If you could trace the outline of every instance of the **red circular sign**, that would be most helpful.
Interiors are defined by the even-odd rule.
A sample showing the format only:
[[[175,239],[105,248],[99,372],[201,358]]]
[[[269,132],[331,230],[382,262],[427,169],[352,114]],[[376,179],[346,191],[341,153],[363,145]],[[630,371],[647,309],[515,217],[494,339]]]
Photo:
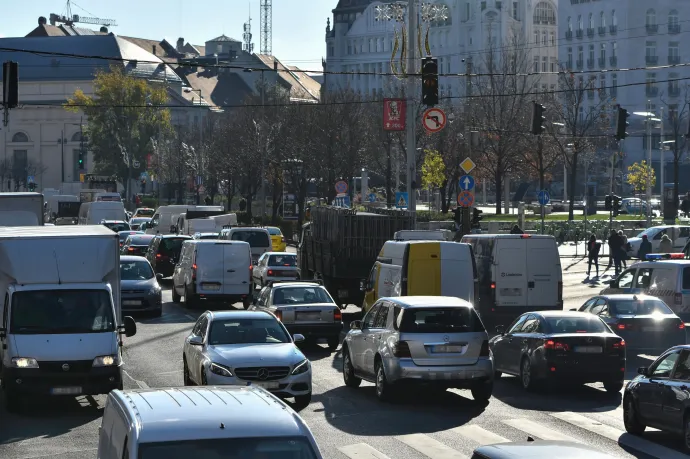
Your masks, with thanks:
[[[461,191],[458,195],[457,201],[459,206],[464,207],[471,207],[474,203],[474,194],[473,192],[464,190],[465,191]]]

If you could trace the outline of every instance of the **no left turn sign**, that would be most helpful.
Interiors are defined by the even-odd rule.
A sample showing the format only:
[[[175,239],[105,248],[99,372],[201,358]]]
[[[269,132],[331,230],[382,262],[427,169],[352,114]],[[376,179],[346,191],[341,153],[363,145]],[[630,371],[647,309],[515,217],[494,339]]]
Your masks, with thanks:
[[[426,130],[430,133],[435,133],[441,131],[445,127],[447,120],[446,114],[442,109],[438,108],[430,108],[424,112],[423,117],[423,125]]]

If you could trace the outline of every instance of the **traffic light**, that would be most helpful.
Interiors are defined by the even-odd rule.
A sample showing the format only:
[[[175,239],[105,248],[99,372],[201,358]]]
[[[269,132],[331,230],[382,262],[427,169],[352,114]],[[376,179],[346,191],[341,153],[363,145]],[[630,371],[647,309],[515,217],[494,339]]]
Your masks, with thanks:
[[[545,129],[544,124],[546,119],[544,115],[545,111],[545,107],[537,102],[533,102],[532,117],[532,122],[531,133],[535,135],[541,135]]]
[[[616,132],[615,136],[618,141],[622,140],[626,138],[627,134],[626,129],[629,124],[627,120],[629,116],[628,111],[617,105],[616,122]]]
[[[480,223],[483,218],[482,213],[484,212],[481,210],[473,207],[473,211],[472,220],[471,224],[473,228],[476,228],[480,226]]]
[[[605,209],[606,211],[610,211],[613,209],[612,202],[613,200],[611,195],[607,195],[605,198]]]
[[[3,99],[5,108],[16,108],[18,105],[18,66],[17,62],[7,61],[3,65]]]
[[[32,182],[28,184],[28,190],[31,192],[35,192],[36,188],[36,184]]]
[[[438,59],[429,57],[422,59],[422,101],[426,106],[431,107],[437,105],[439,101],[438,90]]]
[[[622,198],[619,196],[614,195],[613,198],[613,216],[616,217],[619,215],[622,205]]]
[[[77,164],[78,171],[79,170],[85,170],[84,159],[84,153],[82,149],[80,149],[78,153]]]

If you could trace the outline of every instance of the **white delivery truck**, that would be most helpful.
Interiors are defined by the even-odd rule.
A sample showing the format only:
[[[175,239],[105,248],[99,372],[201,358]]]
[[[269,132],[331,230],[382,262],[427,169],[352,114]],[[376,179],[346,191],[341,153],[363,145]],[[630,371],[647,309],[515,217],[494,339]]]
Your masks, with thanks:
[[[44,198],[41,193],[27,192],[4,192],[0,194],[0,227],[17,226],[44,226]]]
[[[131,317],[122,317],[120,299],[119,239],[117,235],[104,226],[46,226],[0,228],[0,292],[5,298],[0,304],[0,376],[5,405],[10,411],[19,409],[22,398],[41,395],[68,396],[104,394],[123,386],[122,373],[122,335],[133,336],[136,332],[136,324]]]
[[[180,214],[194,212],[205,212],[204,218],[213,215],[218,215],[223,213],[223,206],[174,205],[167,206],[159,206],[152,218],[150,225],[146,229],[146,234],[173,234],[177,232],[177,220]]]
[[[63,210],[67,208],[72,208],[76,206],[77,210],[77,215],[60,215],[60,203],[80,203],[79,197],[74,195],[69,195],[53,194],[45,197],[46,207],[46,211],[49,217],[50,222],[54,222],[57,218],[72,217],[78,217],[78,205],[75,204],[70,206],[63,206]]]

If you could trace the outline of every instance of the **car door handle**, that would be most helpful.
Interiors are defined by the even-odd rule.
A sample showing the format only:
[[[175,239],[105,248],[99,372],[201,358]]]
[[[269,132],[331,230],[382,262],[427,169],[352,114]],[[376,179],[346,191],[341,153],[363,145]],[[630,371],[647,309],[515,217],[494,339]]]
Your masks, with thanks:
[[[232,273],[236,271],[234,270],[230,269],[232,270],[227,270],[228,273]]]

